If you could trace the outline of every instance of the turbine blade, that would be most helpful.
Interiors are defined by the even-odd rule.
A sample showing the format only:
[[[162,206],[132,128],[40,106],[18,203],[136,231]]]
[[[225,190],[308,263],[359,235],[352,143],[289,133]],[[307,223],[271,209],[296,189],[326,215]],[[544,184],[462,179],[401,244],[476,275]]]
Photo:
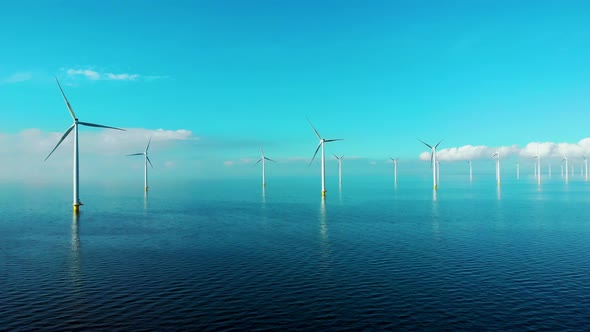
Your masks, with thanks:
[[[338,160],[340,160],[340,159],[337,155],[333,153],[334,157]]]
[[[276,163],[276,161],[270,158],[264,157],[264,159],[271,161]]]
[[[65,94],[56,76],[55,78],[57,83],[63,97],[65,101],[69,111],[74,121],[75,119],[76,121],[76,116]]]
[[[132,154],[125,155],[128,156],[132,156],[141,155],[145,155],[145,153],[136,153]]]
[[[308,118],[306,118],[312,128],[317,136],[320,140],[322,139],[320,135],[311,122]]]
[[[434,147],[436,149],[444,139],[444,138],[440,140]]]
[[[419,139],[417,139],[431,149],[434,148],[432,146],[423,141]]]
[[[311,161],[310,162],[308,166],[310,166],[313,161],[314,160],[316,155],[317,155],[317,153],[319,150],[322,144],[322,142],[320,142],[317,148],[318,149],[316,149]]]
[[[253,166],[254,166],[261,162],[263,159],[262,158],[258,160]]]
[[[325,142],[327,142],[340,141],[344,139],[326,139]]]
[[[152,137],[151,136],[148,142],[146,147],[145,151],[146,155],[149,148],[151,141]]]
[[[152,168],[153,168],[153,165],[149,157],[147,155],[146,157],[147,161],[148,161]]]
[[[63,141],[65,139],[75,126],[75,122],[73,125],[68,128],[54,148],[45,159],[44,161],[46,161],[52,154]]]
[[[84,122],[80,122],[80,120],[78,123],[85,126],[95,127],[102,128],[113,129],[122,131],[126,131],[127,130],[119,128],[107,126],[96,124]]]

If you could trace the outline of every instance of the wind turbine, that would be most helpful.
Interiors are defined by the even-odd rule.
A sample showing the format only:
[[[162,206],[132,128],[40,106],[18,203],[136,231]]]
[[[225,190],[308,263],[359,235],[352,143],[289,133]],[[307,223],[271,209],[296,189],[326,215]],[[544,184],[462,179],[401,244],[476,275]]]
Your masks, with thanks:
[[[395,158],[389,157],[393,162],[394,166],[394,183],[397,184],[397,163],[399,159],[399,157]]]
[[[541,183],[541,158],[538,154],[532,158],[535,159],[536,159],[535,166],[535,178],[537,179],[537,183]]]
[[[564,160],[563,158],[562,161],[565,161],[565,179],[567,183],[568,180],[568,161],[567,156],[564,156]]]
[[[550,179],[552,175],[552,173],[551,164],[549,161],[548,166],[548,175]]]
[[[275,161],[269,158],[267,158],[264,154],[262,146],[261,149],[261,158],[253,165],[256,165],[261,162],[262,162],[262,185],[264,188],[266,184],[265,177],[265,161],[268,160],[274,162],[276,162]]]
[[[518,181],[520,177],[519,162],[520,161],[517,161],[516,164],[516,177]]]
[[[148,161],[151,166],[153,169],[153,163],[152,165],[150,158],[149,160],[148,152],[151,141],[151,136],[147,144],[145,149],[144,152],[140,153],[129,154],[126,156],[130,156],[143,155],[144,157],[144,187],[145,191],[148,191]]]
[[[437,190],[438,181],[437,176],[437,170],[436,153],[436,149],[443,140],[439,141],[434,147],[430,145],[419,139],[418,140],[431,149],[431,167],[433,171],[433,190]]]
[[[496,178],[498,186],[502,185],[501,184],[500,173],[500,156],[498,151],[493,155],[492,155],[490,159],[496,157]]]
[[[342,182],[342,160],[343,156],[338,157],[336,154],[333,154],[335,158],[336,158],[338,162],[339,176],[339,183],[341,186]]]
[[[78,134],[78,125],[93,127],[112,129],[126,131],[123,129],[79,121],[74,112],[56,76],[56,81],[66,104],[72,118],[74,122],[65,132],[54,148],[45,159],[45,162],[70,133],[73,129],[74,133],[74,140],[73,163],[73,210],[76,214],[79,210],[79,206],[84,204],[79,200],[79,157]]]
[[[468,161],[469,167],[469,174],[470,184],[472,181],[472,161],[470,160]]]
[[[584,155],[583,159],[584,158],[585,175],[585,180],[588,181],[588,161],[586,157]]]
[[[322,148],[321,159],[321,170],[322,192],[322,196],[325,196],[326,192],[325,185],[325,151],[324,144],[330,142],[343,140],[341,139],[326,139],[322,138],[309,119],[307,119],[310,125],[314,131],[319,140],[319,143],[309,165],[312,163],[320,148],[321,147]]]
[[[437,186],[439,185],[440,179],[440,163],[441,162],[437,161]]]

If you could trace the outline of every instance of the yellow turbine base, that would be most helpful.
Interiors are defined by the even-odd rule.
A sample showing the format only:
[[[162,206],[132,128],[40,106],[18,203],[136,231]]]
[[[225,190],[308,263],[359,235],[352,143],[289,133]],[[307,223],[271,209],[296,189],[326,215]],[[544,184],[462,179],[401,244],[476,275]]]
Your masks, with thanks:
[[[328,191],[324,190],[322,192],[322,197],[325,197],[326,196],[326,192]]]
[[[74,204],[73,207],[73,211],[74,213],[78,213],[79,211],[79,206],[81,205]]]
[[[437,185],[434,185],[433,188],[435,190],[437,190]]]
[[[147,187],[143,188],[146,190],[144,191],[148,191],[149,188]]]

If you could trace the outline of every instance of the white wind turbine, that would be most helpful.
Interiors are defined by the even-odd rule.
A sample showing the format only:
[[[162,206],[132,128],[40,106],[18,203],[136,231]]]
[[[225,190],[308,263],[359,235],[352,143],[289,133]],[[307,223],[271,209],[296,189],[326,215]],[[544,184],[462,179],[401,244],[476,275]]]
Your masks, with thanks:
[[[150,158],[149,160],[148,151],[150,146],[151,140],[151,136],[147,144],[145,149],[144,152],[140,153],[129,154],[126,156],[130,156],[143,155],[144,157],[144,190],[148,192],[148,166],[147,168],[148,163],[150,164],[153,169],[153,163],[152,165]]]
[[[568,179],[568,160],[567,156],[564,155],[564,159],[561,160],[564,161],[565,161],[565,168],[564,166],[565,172],[565,179],[567,183]]]
[[[468,161],[469,167],[469,179],[471,183],[472,181],[472,161],[470,160]]]
[[[309,119],[307,119],[310,125],[314,131],[319,140],[320,140],[315,152],[309,165],[312,163],[320,148],[321,147],[322,148],[321,159],[321,172],[322,192],[322,196],[325,196],[326,192],[325,185],[325,151],[324,144],[330,142],[343,140],[341,139],[326,139],[322,138]]]
[[[516,164],[516,177],[518,181],[520,177],[519,161],[517,161]]]
[[[264,187],[266,186],[265,175],[265,161],[268,160],[276,163],[275,161],[271,159],[266,157],[264,154],[263,148],[261,146],[261,158],[253,165],[256,165],[261,162],[262,162],[262,186]]]
[[[437,170],[436,153],[436,149],[438,146],[443,140],[439,141],[434,147],[430,145],[419,139],[418,140],[431,149],[431,167],[433,171],[433,190],[437,190],[438,181]]]
[[[339,178],[339,183],[341,186],[342,182],[342,160],[343,156],[338,157],[336,154],[333,154],[335,158],[336,158],[338,162]]]
[[[584,158],[585,175],[585,180],[588,181],[588,161],[586,157],[584,155],[583,159]]]
[[[397,165],[399,158],[400,157],[395,158],[389,157],[392,161],[394,165],[394,183],[397,184]]]
[[[78,125],[86,126],[119,130],[124,131],[123,129],[79,121],[74,112],[59,82],[56,77],[56,81],[66,104],[72,118],[74,122],[65,132],[54,148],[44,160],[47,160],[73,129],[74,133],[74,141],[73,164],[73,210],[76,214],[79,210],[79,206],[84,204],[79,200],[79,157],[78,134]]]
[[[541,183],[541,172],[540,161],[540,157],[538,154],[532,158],[536,159],[535,170],[535,176],[539,184]]]
[[[500,156],[498,151],[493,155],[492,155],[490,159],[496,157],[496,178],[498,186],[502,185],[501,184],[500,173]]]

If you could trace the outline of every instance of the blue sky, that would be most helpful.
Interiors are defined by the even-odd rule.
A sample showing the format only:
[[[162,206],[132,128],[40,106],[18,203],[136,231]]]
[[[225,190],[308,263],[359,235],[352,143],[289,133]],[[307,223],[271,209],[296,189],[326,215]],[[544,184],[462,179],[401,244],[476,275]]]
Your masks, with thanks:
[[[207,176],[253,173],[260,145],[264,145],[268,155],[283,162],[283,169],[294,170],[306,166],[318,142],[304,117],[308,116],[324,137],[346,139],[328,146],[328,151],[364,160],[362,165],[377,163],[387,170],[386,156],[393,155],[415,162],[425,150],[416,138],[431,142],[446,138],[441,148],[457,148],[467,145],[495,148],[517,146],[514,155],[527,155],[527,146],[530,142],[569,143],[575,149],[588,134],[587,114],[590,107],[590,3],[576,1],[269,1],[21,1],[3,5],[0,15],[0,103],[0,144],[17,144],[30,151],[28,143],[42,148],[35,154],[22,153],[22,158],[43,159],[71,121],[52,76],[58,76],[80,120],[133,129],[126,137],[84,128],[88,139],[123,140],[130,144],[113,144],[110,150],[114,168],[116,155],[141,151],[148,137],[161,128],[153,144],[155,166],[182,165]],[[82,154],[101,157],[100,144],[81,142]],[[134,169],[133,161],[124,160],[123,170]],[[571,148],[565,148],[547,155],[556,157]],[[4,160],[15,150],[3,148]],[[68,158],[72,151],[68,150],[56,158]],[[584,146],[578,155],[587,153]]]

